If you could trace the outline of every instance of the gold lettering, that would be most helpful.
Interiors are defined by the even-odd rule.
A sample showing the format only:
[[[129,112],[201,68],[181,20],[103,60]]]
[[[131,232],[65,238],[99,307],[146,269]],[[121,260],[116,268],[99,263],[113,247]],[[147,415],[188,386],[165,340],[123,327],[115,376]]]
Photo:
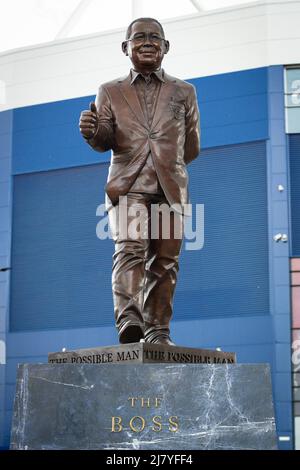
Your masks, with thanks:
[[[131,407],[134,407],[136,403],[137,398],[131,397],[130,398],[129,396],[128,401],[131,401]]]
[[[161,417],[162,416],[154,416],[152,419],[154,426],[152,426],[152,430],[156,432],[160,432],[162,430]]]
[[[156,408],[160,406],[161,406],[161,398],[156,397],[155,400],[155,406]]]
[[[121,422],[122,424],[122,418],[120,417],[112,417],[112,428],[111,432],[121,432],[123,428],[122,427]],[[116,425],[117,427],[119,429],[116,429]]]
[[[146,403],[146,405],[149,409],[151,405],[150,404],[150,398],[145,399],[145,398],[142,397],[141,400],[141,406],[144,407]]]
[[[169,419],[169,425],[170,423],[169,430],[169,431],[173,432],[177,432],[179,427],[177,422],[178,418],[177,416],[171,416]]]
[[[142,432],[145,427],[145,423],[146,425],[144,418],[143,418],[140,416],[135,416],[130,420],[129,425],[132,431],[137,432]],[[141,427],[135,427],[134,423],[136,420],[140,420],[141,422]]]

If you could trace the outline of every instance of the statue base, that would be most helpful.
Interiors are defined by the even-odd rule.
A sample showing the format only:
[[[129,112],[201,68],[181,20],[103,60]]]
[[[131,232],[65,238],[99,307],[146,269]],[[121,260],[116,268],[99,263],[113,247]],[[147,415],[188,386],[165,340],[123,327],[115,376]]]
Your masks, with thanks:
[[[49,363],[97,364],[114,363],[132,364],[137,363],[183,363],[206,364],[228,364],[236,362],[236,354],[231,352],[224,352],[217,350],[212,350],[155,344],[140,342],[114,346],[100,347],[60,352],[49,353],[48,358]]]
[[[11,449],[43,449],[47,450],[74,449],[117,449],[173,450],[216,449],[276,449],[276,436],[269,366],[264,364],[161,364],[123,363],[117,364],[23,364],[19,366],[11,437]]]

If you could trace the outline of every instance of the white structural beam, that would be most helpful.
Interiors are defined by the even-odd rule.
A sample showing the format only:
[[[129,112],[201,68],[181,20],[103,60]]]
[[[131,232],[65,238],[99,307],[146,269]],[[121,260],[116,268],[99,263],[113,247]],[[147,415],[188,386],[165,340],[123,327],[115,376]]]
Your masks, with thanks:
[[[197,10],[197,11],[202,12],[204,9],[205,11],[204,2],[200,0],[190,0],[190,1]]]
[[[55,39],[60,39],[68,36],[68,34],[76,24],[77,24],[83,13],[89,6],[92,2],[94,0],[81,0],[81,1],[77,6],[73,12],[69,17],[68,19],[59,31],[56,36]]]

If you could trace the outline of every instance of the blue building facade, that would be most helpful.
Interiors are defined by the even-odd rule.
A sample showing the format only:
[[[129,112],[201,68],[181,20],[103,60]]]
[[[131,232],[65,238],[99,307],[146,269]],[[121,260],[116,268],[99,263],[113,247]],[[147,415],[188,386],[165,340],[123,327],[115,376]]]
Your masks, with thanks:
[[[179,278],[175,297],[172,330],[175,342],[182,345],[235,351],[239,363],[269,363],[271,367],[277,428],[280,448],[293,448],[291,344],[290,257],[297,254],[290,243],[293,231],[293,246],[298,247],[297,215],[299,211],[297,187],[298,172],[294,170],[290,192],[290,166],[297,165],[295,157],[290,163],[290,150],[296,155],[300,147],[298,136],[288,137],[285,131],[284,80],[284,66],[272,66],[191,79],[197,90],[201,118],[202,147],[200,157],[189,166],[191,203],[204,205],[204,244],[201,250],[182,249]],[[17,364],[27,362],[47,362],[47,352],[118,343],[114,326],[110,276],[113,248],[112,240],[99,240],[96,235],[97,207],[104,202],[104,186],[111,154],[97,154],[85,144],[78,131],[78,117],[94,97],[88,96],[69,100],[26,107],[0,113],[0,187],[3,194],[0,210],[0,294],[0,307],[5,320],[0,325],[0,340],[6,347],[7,364],[0,366],[0,382],[2,417],[1,447],[8,447],[15,386]],[[273,237],[280,233],[288,236],[276,242]]]

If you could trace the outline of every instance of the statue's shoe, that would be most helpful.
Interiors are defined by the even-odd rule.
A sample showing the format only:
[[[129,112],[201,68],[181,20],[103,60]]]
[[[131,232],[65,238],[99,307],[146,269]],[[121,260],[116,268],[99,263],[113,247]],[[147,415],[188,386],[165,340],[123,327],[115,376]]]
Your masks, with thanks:
[[[131,321],[126,321],[119,330],[119,340],[121,344],[132,343],[138,342],[145,337],[144,336],[142,325],[138,323],[135,323]]]
[[[169,336],[161,335],[162,336],[157,336],[154,340],[145,342],[149,342],[153,344],[163,344],[168,345],[175,346],[175,344],[171,339]]]

